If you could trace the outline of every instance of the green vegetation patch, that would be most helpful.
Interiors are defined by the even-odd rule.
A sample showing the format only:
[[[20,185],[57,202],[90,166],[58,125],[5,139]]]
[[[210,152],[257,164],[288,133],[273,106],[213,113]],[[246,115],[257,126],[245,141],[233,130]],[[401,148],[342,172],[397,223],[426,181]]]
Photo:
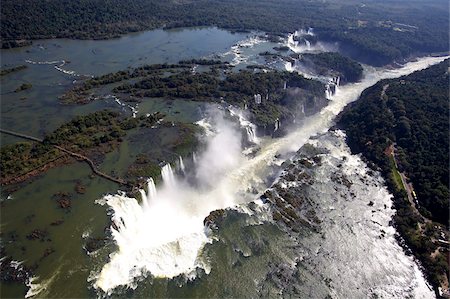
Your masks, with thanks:
[[[23,142],[3,146],[1,149],[0,165],[2,170],[0,175],[2,184],[12,177],[17,177],[28,173],[39,168],[63,155],[60,151],[49,145],[44,145],[39,143]]]
[[[25,143],[21,142],[5,146],[1,148],[1,184],[4,185],[16,183],[29,179],[51,168],[68,162],[67,155],[54,146],[58,146],[76,153],[88,156],[101,157],[106,153],[111,151],[121,142],[127,131],[135,128],[139,126],[150,126],[155,124],[161,116],[160,114],[155,114],[137,119],[129,118],[123,118],[119,113],[106,110],[96,112],[83,116],[78,116],[46,136],[42,143]]]

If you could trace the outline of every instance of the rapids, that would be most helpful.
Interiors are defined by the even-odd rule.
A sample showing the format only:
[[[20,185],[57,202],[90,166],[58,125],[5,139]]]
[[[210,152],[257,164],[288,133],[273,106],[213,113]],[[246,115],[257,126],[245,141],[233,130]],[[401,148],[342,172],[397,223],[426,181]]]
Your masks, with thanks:
[[[270,166],[278,163],[276,156],[290,157],[314,135],[325,132],[329,129],[335,116],[349,103],[357,99],[363,90],[382,79],[394,78],[411,73],[442,61],[446,57],[425,57],[409,63],[397,69],[378,69],[366,67],[364,79],[359,82],[342,86],[333,94],[329,96],[331,102],[317,114],[307,118],[284,137],[273,139],[261,139],[259,143],[260,148],[253,157],[246,156],[242,153],[241,132],[235,128],[235,125],[220,115],[213,120],[212,124],[200,123],[206,128],[212,128],[212,133],[206,136],[207,143],[206,150],[196,156],[195,169],[185,170],[194,172],[197,181],[194,185],[175,175],[170,165],[165,165],[162,170],[163,184],[156,188],[150,179],[147,192],[141,191],[142,202],[135,198],[131,198],[120,192],[106,196],[98,202],[109,206],[113,211],[111,232],[119,250],[110,255],[110,260],[99,272],[91,273],[95,288],[109,294],[119,286],[137,288],[137,282],[148,276],[172,278],[182,274],[194,279],[197,269],[202,268],[209,273],[208,261],[202,257],[202,251],[205,245],[212,240],[203,222],[210,212],[218,209],[231,208],[253,201],[257,196],[248,190],[258,190],[262,193],[268,186],[266,179]]]

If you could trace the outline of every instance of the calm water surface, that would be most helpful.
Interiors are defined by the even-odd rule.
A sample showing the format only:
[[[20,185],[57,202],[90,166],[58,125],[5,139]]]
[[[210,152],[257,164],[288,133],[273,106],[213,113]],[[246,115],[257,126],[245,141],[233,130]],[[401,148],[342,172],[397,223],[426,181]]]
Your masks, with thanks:
[[[71,40],[65,39],[36,41],[33,46],[9,50],[1,50],[1,64],[3,68],[26,64],[27,69],[1,78],[1,127],[7,129],[23,132],[42,137],[45,133],[53,130],[74,116],[105,108],[117,108],[117,104],[113,100],[105,101],[96,101],[90,104],[81,106],[69,106],[60,104],[58,98],[69,88],[73,85],[74,80],[80,80],[79,75],[99,75],[145,64],[164,63],[176,63],[180,60],[203,57],[228,51],[232,45],[241,40],[247,38],[245,34],[233,33],[215,28],[195,28],[197,29],[157,30],[127,35],[118,39],[94,41],[90,40]],[[13,91],[23,83],[30,83],[34,86],[28,90],[17,93]],[[66,71],[74,71],[73,75],[64,73],[54,68],[59,66]],[[2,136],[2,144],[17,140]],[[62,66],[63,60],[69,62]]]

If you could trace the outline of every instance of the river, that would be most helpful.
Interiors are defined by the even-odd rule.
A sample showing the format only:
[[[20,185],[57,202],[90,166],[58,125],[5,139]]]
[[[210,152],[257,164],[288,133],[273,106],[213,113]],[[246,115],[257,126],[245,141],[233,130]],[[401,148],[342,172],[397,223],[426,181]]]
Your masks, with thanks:
[[[77,164],[51,170],[40,178],[13,193],[10,200],[2,201],[2,240],[9,255],[29,265],[39,263],[29,295],[38,294],[43,297],[93,297],[102,295],[141,297],[214,297],[296,296],[345,298],[350,293],[355,298],[365,298],[376,295],[382,298],[403,297],[434,298],[413,258],[407,257],[394,238],[395,230],[388,223],[393,214],[391,198],[378,174],[368,175],[367,168],[359,158],[350,154],[340,133],[327,133],[336,115],[365,89],[381,79],[399,77],[439,62],[444,58],[423,58],[397,69],[377,69],[366,67],[364,79],[357,83],[340,87],[327,106],[292,129],[286,136],[274,139],[261,138],[255,155],[246,155],[241,146],[241,133],[221,115],[223,110],[207,112],[206,119],[218,133],[208,137],[205,151],[198,154],[196,161],[186,161],[195,180],[195,185],[165,168],[164,183],[148,194],[148,202],[141,203],[118,192],[115,185],[96,178],[89,178],[89,167]],[[241,67],[259,61],[258,53],[274,46],[250,34],[232,34],[212,27],[190,30],[165,31],[157,30],[108,41],[87,41],[53,40],[38,42],[31,48],[2,51],[2,62],[12,65],[28,63],[29,69],[2,78],[2,127],[41,136],[72,116],[107,107],[118,108],[115,102],[100,101],[84,106],[62,106],[57,99],[77,78],[74,74],[95,75],[145,63],[174,62],[184,58],[203,57],[220,57]],[[326,162],[312,169],[313,183],[302,189],[322,225],[318,231],[305,227],[295,233],[272,220],[269,206],[257,198],[274,184],[280,184],[279,173],[302,155],[306,143],[318,144],[327,150],[322,157]],[[137,150],[125,142],[118,151],[109,155],[102,166],[121,173]],[[113,240],[92,255],[86,255],[83,247],[89,237],[105,238],[111,230]],[[70,213],[56,209],[53,195],[59,192],[71,192],[73,204]],[[229,208],[217,228],[208,229],[203,226],[203,220],[212,210]],[[196,114],[198,103],[176,103],[183,114],[192,115],[184,121],[195,122],[205,115]],[[25,286],[6,284],[2,286],[2,296],[16,296],[27,292]],[[47,229],[50,241],[26,240],[26,235],[34,228]],[[341,184],[327,180],[335,174],[348,176],[354,190],[348,192]],[[11,92],[19,82],[31,82],[34,88],[25,92],[26,100]],[[146,106],[139,114],[166,109],[163,100]],[[87,187],[84,194],[73,193],[75,182],[81,182]],[[377,206],[369,207],[367,197],[376,197]],[[65,222],[59,226],[48,226],[58,218]],[[45,257],[41,256],[49,247],[55,252]],[[109,229],[110,216],[117,224]],[[62,73],[56,66],[75,73]],[[343,169],[336,170],[337,163],[344,163]],[[15,141],[2,137],[2,143]],[[280,62],[273,67],[285,67]],[[32,64],[46,61],[50,64]],[[385,237],[378,238],[382,230]],[[144,139],[143,146],[150,145]]]

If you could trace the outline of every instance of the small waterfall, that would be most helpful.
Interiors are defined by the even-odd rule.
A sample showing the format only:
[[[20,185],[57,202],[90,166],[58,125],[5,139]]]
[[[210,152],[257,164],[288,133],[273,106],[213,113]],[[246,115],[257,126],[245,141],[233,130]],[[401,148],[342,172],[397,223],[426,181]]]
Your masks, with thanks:
[[[296,53],[302,53],[302,52],[314,50],[314,45],[312,45],[310,40],[308,40],[307,36],[314,36],[313,28],[308,28],[307,30],[303,29],[298,30],[293,33],[288,35],[287,45],[290,49]]]
[[[245,127],[247,135],[247,138],[249,142],[255,143],[259,142],[257,141],[256,132],[256,126],[252,124],[246,127]]]
[[[274,124],[274,128],[275,126],[274,131],[274,132],[278,130],[280,128],[281,124],[280,120],[278,119],[280,118],[277,118]]]
[[[142,204],[141,204],[144,209],[148,209],[149,201],[149,200],[146,193],[145,194],[145,190],[141,189],[139,189],[139,192],[141,196],[142,202]]]
[[[147,190],[148,197],[150,200],[156,198],[157,193],[156,191],[156,187],[153,179],[151,177],[148,181],[148,192]]]
[[[340,77],[338,76],[330,79],[326,85],[325,97],[329,100],[331,99],[333,95],[335,95],[338,90],[338,89],[340,82]]]
[[[311,50],[311,42],[309,40],[305,39],[304,39],[307,49],[307,50]]]
[[[192,155],[192,160],[194,164],[197,164],[197,157],[195,152],[193,152]]]
[[[326,99],[330,100],[332,96],[332,92],[331,91],[330,86],[328,83],[326,86],[325,95]]]
[[[244,116],[242,111],[238,110],[231,106],[227,107],[231,115],[237,117],[241,128],[245,129],[247,137],[247,141],[257,144],[259,141],[256,135],[256,129],[257,129],[256,125],[247,120]],[[261,96],[262,95],[258,94],[258,95],[260,100]]]
[[[183,160],[181,156],[179,156],[179,167],[181,171],[185,174],[185,166]]]
[[[285,80],[283,89],[286,90],[287,88],[287,83]]]
[[[174,173],[170,164],[168,163],[162,167],[161,172],[162,178],[164,183],[168,186],[174,186],[175,184],[175,178]]]
[[[139,189],[140,195],[141,193],[142,203],[142,207],[145,209],[149,207],[150,201],[155,199],[157,194],[156,191],[156,187],[153,179],[151,177],[147,182],[147,194],[144,189]]]
[[[262,98],[260,94],[256,94],[255,93],[254,98],[256,104],[261,104],[262,100]]]

